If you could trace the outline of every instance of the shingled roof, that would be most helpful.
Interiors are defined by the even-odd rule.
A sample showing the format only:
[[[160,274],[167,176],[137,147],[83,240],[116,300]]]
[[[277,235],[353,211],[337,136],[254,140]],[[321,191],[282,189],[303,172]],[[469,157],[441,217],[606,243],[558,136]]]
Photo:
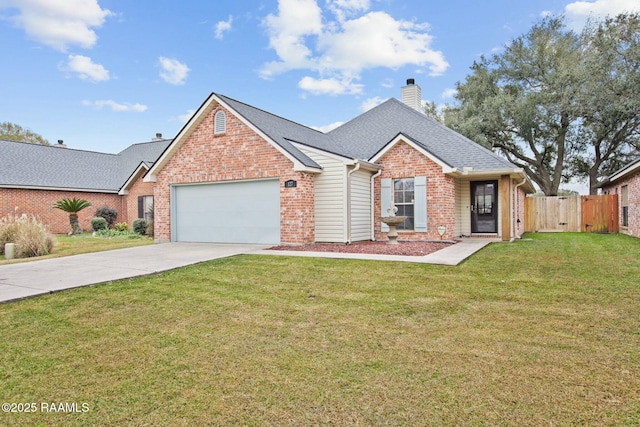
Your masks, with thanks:
[[[452,168],[472,168],[477,171],[512,170],[518,168],[505,159],[396,99],[392,98],[326,134],[219,94],[215,94],[235,111],[263,132],[290,154],[307,166],[320,167],[294,146],[292,142],[298,143],[349,158],[369,161],[400,134]]]
[[[392,98],[328,133],[333,143],[347,154],[357,159],[370,160],[376,156],[383,148],[401,134],[423,149],[450,166],[456,168],[470,167],[477,171],[492,170],[515,169],[515,165],[424,114],[417,111],[396,99]]]
[[[148,165],[152,164],[170,143],[172,140],[162,140],[132,145],[118,154],[111,154],[4,140],[0,140],[0,187],[38,188],[47,189],[70,189],[88,191],[117,193],[135,169],[143,162]]]

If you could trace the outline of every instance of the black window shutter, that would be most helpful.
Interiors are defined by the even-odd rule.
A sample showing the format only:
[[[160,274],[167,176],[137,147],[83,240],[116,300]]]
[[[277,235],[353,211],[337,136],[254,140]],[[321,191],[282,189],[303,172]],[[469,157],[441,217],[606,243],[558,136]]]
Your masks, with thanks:
[[[138,196],[138,218],[144,218],[143,196]]]

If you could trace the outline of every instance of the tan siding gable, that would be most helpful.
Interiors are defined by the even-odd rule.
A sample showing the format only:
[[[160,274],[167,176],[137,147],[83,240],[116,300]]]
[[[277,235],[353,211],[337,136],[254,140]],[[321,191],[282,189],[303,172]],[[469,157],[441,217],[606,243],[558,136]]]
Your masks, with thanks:
[[[351,241],[371,240],[371,185],[370,183],[371,173],[366,171],[355,171],[351,176]]]
[[[314,150],[298,144],[299,149],[322,167],[323,172],[314,176],[314,186],[315,192],[314,196],[315,241],[320,242],[345,242],[347,238],[346,185],[346,167],[344,159]]]

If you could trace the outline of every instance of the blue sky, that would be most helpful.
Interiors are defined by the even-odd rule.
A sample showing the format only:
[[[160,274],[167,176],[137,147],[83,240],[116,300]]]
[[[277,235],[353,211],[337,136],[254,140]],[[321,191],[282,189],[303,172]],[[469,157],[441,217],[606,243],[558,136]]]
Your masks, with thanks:
[[[62,138],[70,148],[116,153],[133,143],[149,141],[157,132],[172,138],[211,92],[220,93],[306,125],[324,129],[346,121],[390,97],[400,98],[400,88],[410,76],[421,86],[423,98],[441,104],[453,102],[455,83],[464,79],[475,59],[500,50],[508,41],[524,33],[544,15],[565,13],[568,25],[578,30],[588,16],[600,17],[639,8],[637,0],[562,1],[558,0],[431,1],[405,0],[328,0],[156,1],[91,0],[0,0],[0,38],[4,60],[0,70],[0,121],[14,122],[40,134],[53,143]]]

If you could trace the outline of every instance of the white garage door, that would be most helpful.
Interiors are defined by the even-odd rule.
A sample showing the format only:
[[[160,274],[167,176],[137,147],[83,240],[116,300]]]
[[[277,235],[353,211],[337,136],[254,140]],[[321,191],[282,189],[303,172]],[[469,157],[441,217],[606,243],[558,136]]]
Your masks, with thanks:
[[[172,240],[183,242],[257,243],[276,244],[280,242],[280,196],[279,179],[271,180],[240,181],[210,184],[186,185],[173,187],[172,208]]]

